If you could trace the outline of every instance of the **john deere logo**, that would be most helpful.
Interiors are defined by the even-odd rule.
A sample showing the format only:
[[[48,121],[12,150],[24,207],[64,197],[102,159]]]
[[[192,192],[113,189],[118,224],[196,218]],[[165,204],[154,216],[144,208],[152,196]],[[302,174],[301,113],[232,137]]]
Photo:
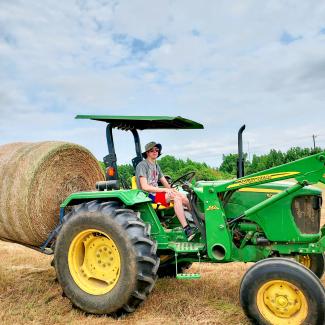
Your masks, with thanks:
[[[212,210],[218,210],[219,209],[216,205],[212,205],[208,207],[207,210],[211,211]]]
[[[299,174],[301,172],[281,172],[277,173],[267,174],[264,175],[246,178],[237,180],[232,184],[231,184],[226,188],[231,188],[238,187],[250,184],[263,182],[271,180],[274,180]]]

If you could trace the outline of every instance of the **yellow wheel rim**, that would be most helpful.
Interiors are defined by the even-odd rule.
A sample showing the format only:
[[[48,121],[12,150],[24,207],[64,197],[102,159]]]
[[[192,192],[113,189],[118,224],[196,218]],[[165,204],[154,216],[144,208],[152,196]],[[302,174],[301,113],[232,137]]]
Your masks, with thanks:
[[[298,257],[296,258],[298,262],[304,266],[309,269],[311,268],[311,259],[309,255],[298,255]]]
[[[259,311],[269,323],[279,325],[295,325],[302,324],[306,318],[308,313],[308,305],[307,300],[303,292],[296,286],[289,282],[281,280],[273,280],[266,283],[258,290],[257,297],[257,306]]]
[[[101,295],[109,292],[114,288],[118,281],[121,267],[120,255],[115,243],[106,233],[95,229],[87,229],[77,234],[72,241],[68,253],[68,263],[70,272],[75,282],[81,289],[90,294],[95,295]]]

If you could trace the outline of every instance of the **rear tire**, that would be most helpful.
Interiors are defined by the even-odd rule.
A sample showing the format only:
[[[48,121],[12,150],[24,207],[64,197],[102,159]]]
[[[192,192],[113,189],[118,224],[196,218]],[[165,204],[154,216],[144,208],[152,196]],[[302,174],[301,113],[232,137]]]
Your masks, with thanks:
[[[247,271],[242,280],[240,290],[240,301],[245,313],[251,320],[255,324],[275,324],[280,325],[289,324],[296,325],[300,324],[319,325],[323,325],[325,320],[324,309],[325,311],[325,292],[324,288],[315,274],[297,262],[283,258],[272,258],[263,260],[258,262]]]
[[[150,238],[149,229],[133,210],[122,209],[120,204],[116,202],[109,202],[101,203],[93,201],[76,206],[69,214],[65,216],[63,225],[56,242],[54,261],[57,277],[65,295],[71,300],[74,305],[86,312],[97,314],[106,314],[115,313],[120,314],[133,312],[139,304],[145,300],[153,288],[157,278],[156,274],[159,266],[159,259],[156,254],[157,246]]]

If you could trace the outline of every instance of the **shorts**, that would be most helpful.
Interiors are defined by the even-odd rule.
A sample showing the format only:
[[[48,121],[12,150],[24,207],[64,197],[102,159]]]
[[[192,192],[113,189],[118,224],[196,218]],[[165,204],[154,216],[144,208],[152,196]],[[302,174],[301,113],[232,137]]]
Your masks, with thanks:
[[[169,207],[170,204],[171,203],[166,201],[166,192],[158,192],[153,195],[154,194],[149,194],[149,197],[153,202],[154,203],[166,206],[167,207]]]

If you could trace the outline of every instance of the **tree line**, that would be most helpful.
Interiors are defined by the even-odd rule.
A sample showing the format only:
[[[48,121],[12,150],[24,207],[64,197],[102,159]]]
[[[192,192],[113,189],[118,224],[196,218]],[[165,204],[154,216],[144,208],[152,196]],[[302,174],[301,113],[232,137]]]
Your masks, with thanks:
[[[229,174],[221,171],[217,168],[211,167],[204,163],[196,162],[192,160],[188,159],[184,160],[175,158],[175,156],[167,155],[158,160],[158,162],[164,174],[170,176],[174,180],[186,173],[190,171],[196,171],[195,180],[210,180],[227,179],[233,177]],[[119,178],[126,182],[130,187],[131,183],[131,179],[134,174],[134,167],[130,164],[122,164],[118,166],[118,170]],[[103,162],[100,162],[100,164],[105,172],[105,166]]]
[[[285,152],[279,150],[271,149],[269,153],[262,155],[258,155],[254,154],[252,159],[250,162],[247,158],[247,153],[244,154],[244,159],[245,175],[251,174],[283,164],[288,163],[323,151],[325,150],[318,147],[314,148],[316,149],[296,147],[293,147]],[[231,175],[236,175],[237,169],[237,164],[238,154],[229,154],[227,155],[223,155],[223,161],[219,168],[220,171],[227,173]]]
[[[171,155],[167,155],[159,159],[159,164],[164,174],[170,176],[173,180],[190,171],[196,171],[195,180],[211,180],[228,179],[236,177],[237,171],[237,164],[238,154],[228,154],[223,156],[223,160],[219,168],[209,166],[205,163],[196,162],[190,159],[178,159]],[[268,153],[263,155],[258,155],[254,154],[251,162],[247,158],[247,153],[244,154],[244,159],[245,175],[247,175],[296,160],[325,150],[318,147],[314,149],[308,148],[294,147],[284,152],[273,149]],[[134,167],[130,164],[122,164],[118,166],[119,178],[123,180],[126,184],[131,185],[131,179],[134,174]],[[100,163],[105,172],[105,166],[103,162]]]
[[[167,155],[158,160],[158,162],[164,174],[170,176],[174,180],[186,173],[190,171],[196,171],[195,180],[214,180],[231,178],[231,175],[209,166],[205,163],[196,162],[189,159],[184,160],[175,158],[175,156]],[[130,164],[126,164],[122,165],[119,165],[118,168],[119,177],[121,178],[129,184],[132,176],[134,175],[134,167]]]

